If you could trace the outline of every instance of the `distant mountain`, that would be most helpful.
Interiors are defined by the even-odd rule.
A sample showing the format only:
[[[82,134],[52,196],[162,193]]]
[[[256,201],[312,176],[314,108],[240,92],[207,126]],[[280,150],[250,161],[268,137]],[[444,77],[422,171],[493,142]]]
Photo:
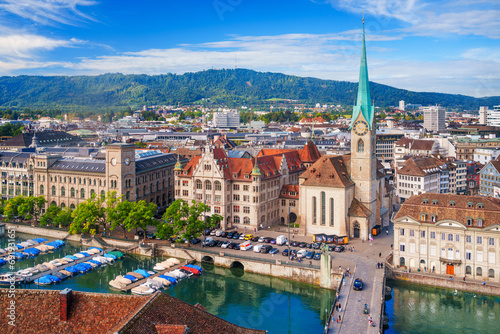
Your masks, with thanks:
[[[215,102],[224,102],[231,106],[242,104],[250,104],[275,98],[299,100],[304,103],[329,103],[345,105],[352,105],[356,99],[357,83],[300,77],[276,73],[265,73],[243,69],[210,70],[193,73],[156,75],[135,75],[107,74],[95,76],[30,76],[0,77],[0,107],[72,110],[102,110],[130,106],[134,108],[143,105],[158,105],[196,102],[208,97]],[[475,98],[470,96],[435,93],[421,93],[404,90],[372,82],[370,86],[375,105],[382,107],[397,105],[399,100],[404,100],[408,103],[427,105],[439,104],[443,106],[470,109],[477,109],[482,106],[500,105],[500,97]]]

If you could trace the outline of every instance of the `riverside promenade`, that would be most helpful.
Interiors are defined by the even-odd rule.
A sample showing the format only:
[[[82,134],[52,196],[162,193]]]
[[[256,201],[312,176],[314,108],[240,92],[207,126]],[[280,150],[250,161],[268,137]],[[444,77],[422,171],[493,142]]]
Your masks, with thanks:
[[[333,263],[343,263],[342,268],[345,272],[349,267],[351,273],[350,277],[346,277],[338,296],[338,302],[341,306],[340,313],[336,308],[332,314],[332,319],[329,324],[326,333],[332,333],[353,334],[368,333],[372,334],[379,333],[380,327],[381,329],[384,286],[384,269],[377,269],[377,262],[384,262],[391,250],[391,245],[393,241],[392,226],[390,227],[388,236],[385,231],[378,236],[374,237],[373,244],[367,241],[350,243],[349,247],[354,246],[355,252],[334,253]],[[356,278],[362,279],[364,283],[363,289],[360,292],[353,289],[352,284]],[[374,327],[369,326],[368,315],[363,313],[365,303],[367,304],[369,311],[374,323]],[[339,315],[341,316],[341,321],[337,322]]]

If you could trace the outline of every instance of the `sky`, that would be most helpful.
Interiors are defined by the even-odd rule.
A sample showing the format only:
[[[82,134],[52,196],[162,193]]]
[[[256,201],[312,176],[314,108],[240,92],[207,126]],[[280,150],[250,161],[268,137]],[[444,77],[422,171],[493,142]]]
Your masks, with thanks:
[[[478,97],[500,95],[500,0],[221,0],[0,0],[0,76],[31,75],[94,75],[106,73],[143,74],[181,73],[224,68],[246,68],[264,72],[276,72],[307,77],[357,82],[359,73],[362,21],[364,15],[370,81],[414,91],[437,92],[468,95]]]

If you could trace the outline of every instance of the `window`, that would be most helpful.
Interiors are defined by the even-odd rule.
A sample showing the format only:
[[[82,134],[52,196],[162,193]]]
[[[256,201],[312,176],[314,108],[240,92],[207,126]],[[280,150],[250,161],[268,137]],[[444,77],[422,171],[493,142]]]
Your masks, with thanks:
[[[43,195],[44,193],[44,186],[42,185],[40,185],[40,194]]]
[[[250,212],[250,207],[246,206],[243,207],[243,211],[245,214],[249,214]]]
[[[468,202],[467,204],[467,208],[472,208],[473,207],[473,203],[472,202]]]
[[[478,227],[482,227],[483,223],[482,218],[478,218],[476,219],[477,225]]]
[[[249,185],[244,185],[243,187],[243,191],[249,191]]]
[[[471,267],[472,266],[466,266],[466,274],[471,275],[472,272]]]
[[[201,201],[203,200],[203,194],[198,194],[200,193],[196,194],[196,200]]]
[[[235,205],[234,207],[233,205],[233,212],[240,212],[240,206]]]
[[[428,216],[424,213],[421,213],[420,217],[421,221],[426,221],[426,216]]]
[[[220,202],[221,200],[221,195],[215,195],[214,198],[215,202]]]
[[[420,231],[420,236],[421,238],[425,238],[425,231]]]
[[[494,278],[495,277],[494,273],[494,269],[489,269],[488,273],[488,277],[490,278]]]
[[[358,140],[357,150],[359,153],[363,153],[364,151],[364,141],[361,139]]]
[[[316,197],[312,197],[313,213],[313,224],[316,224],[317,223],[316,218],[317,220],[317,212],[316,201]]]
[[[249,225],[250,223],[250,218],[248,217],[244,217],[244,221],[242,222],[246,225]]]
[[[184,197],[188,197],[189,195],[189,191],[187,190],[183,190],[182,195]]]
[[[436,232],[430,232],[430,238],[432,239],[436,239]]]
[[[449,204],[450,207],[454,207],[455,206],[455,202],[454,201],[450,201]]]
[[[214,183],[214,187],[216,191],[220,191],[221,189],[221,183],[219,181],[215,181]]]
[[[404,229],[400,229],[400,235],[402,236],[406,235],[404,233]]]
[[[196,189],[202,189],[203,187],[202,181],[200,180],[196,180]]]
[[[448,234],[448,241],[453,241],[453,234]]]
[[[286,201],[284,198],[282,201],[282,206],[286,206]]]
[[[455,241],[458,242],[460,241],[460,236],[461,235],[457,234],[455,236]]]
[[[435,205],[439,204],[438,203],[438,202],[435,198],[433,201],[432,199],[432,204]]]
[[[489,238],[489,244],[490,246],[494,246],[495,244],[495,239],[493,238]]]
[[[334,199],[332,198],[330,198],[330,226],[334,226]],[[295,201],[293,201],[294,203],[294,207],[295,205]]]
[[[205,197],[206,201],[207,201],[211,202],[212,200],[211,194],[206,194]]]
[[[412,229],[410,229],[410,237],[414,237],[414,230]]]
[[[212,183],[208,180],[206,180],[205,183],[205,189],[208,190],[212,190]]]
[[[482,269],[481,267],[477,267],[476,270],[476,276],[482,276]]]
[[[435,215],[431,215],[431,222],[436,222],[437,220],[437,216]]]
[[[405,252],[405,244],[401,243],[400,244],[400,250],[401,252]]]
[[[238,184],[234,184],[233,186],[233,190],[236,190],[234,191],[240,190],[240,185]]]
[[[240,223],[240,217],[238,216],[233,216],[233,223],[238,224]]]
[[[470,235],[466,235],[466,243],[472,243],[472,237]]]
[[[84,188],[81,188],[80,192],[80,196],[81,198],[85,198],[85,192]]]
[[[446,234],[445,233],[441,233],[441,238],[442,240],[446,240]]]
[[[326,203],[325,192],[321,192],[321,225],[325,225],[326,223]]]
[[[250,196],[248,195],[243,195],[243,201],[246,202],[250,202]]]
[[[73,197],[75,197],[75,189],[73,188],[71,188],[70,192],[70,196]]]
[[[496,261],[495,252],[489,252],[488,255],[488,262],[493,265],[494,265]]]
[[[472,256],[472,253],[470,251],[466,251],[465,257],[466,255],[466,260],[471,260]]]
[[[63,187],[61,187],[61,196],[65,196],[65,188]]]
[[[479,236],[477,238],[477,244],[482,244],[482,238],[483,237]]]
[[[215,208],[214,206],[214,213],[219,214],[221,213],[221,208],[216,206]]]
[[[236,194],[233,195],[233,200],[235,201],[239,201],[240,199],[240,195]]]
[[[477,206],[477,208],[481,209],[485,207],[484,206],[482,203],[478,203]]]
[[[52,195],[55,196],[56,194],[56,187],[54,186],[52,186]]]
[[[467,226],[471,226],[473,222],[473,219],[471,218],[466,218],[466,222]]]

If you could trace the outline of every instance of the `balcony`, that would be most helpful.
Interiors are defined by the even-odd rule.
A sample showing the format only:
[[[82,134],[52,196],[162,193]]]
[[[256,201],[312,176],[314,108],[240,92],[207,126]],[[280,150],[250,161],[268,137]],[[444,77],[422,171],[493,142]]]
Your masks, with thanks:
[[[462,264],[462,261],[460,260],[454,260],[441,257],[439,258],[440,262],[449,264],[458,265]]]

